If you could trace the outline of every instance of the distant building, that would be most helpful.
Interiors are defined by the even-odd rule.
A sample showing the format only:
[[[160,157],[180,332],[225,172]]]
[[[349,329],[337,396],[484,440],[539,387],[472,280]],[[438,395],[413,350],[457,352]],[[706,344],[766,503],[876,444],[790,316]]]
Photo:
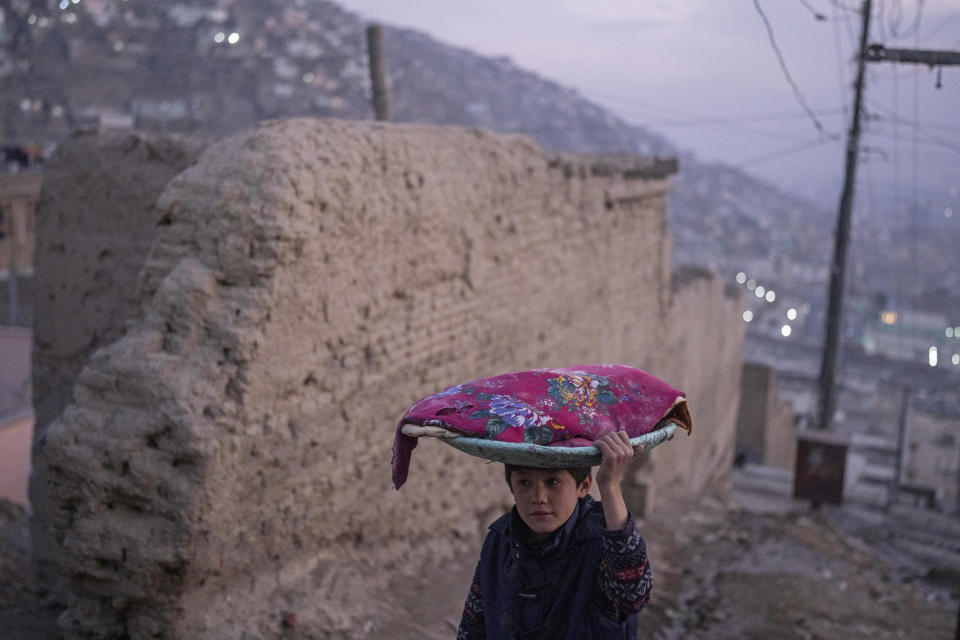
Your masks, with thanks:
[[[888,310],[882,312],[875,322],[864,330],[862,341],[863,348],[869,354],[878,354],[894,360],[925,363],[935,367],[953,367],[960,371],[960,326],[953,326],[944,315],[917,311],[898,311]]]
[[[100,131],[110,129],[130,129],[134,127],[135,121],[134,116],[119,110],[107,107],[89,107],[74,115],[74,128],[83,131]]]
[[[933,405],[921,401],[912,404],[902,462],[903,472],[901,482],[906,485],[925,488],[932,491],[937,507],[948,512],[960,511],[960,425],[960,418],[951,411],[940,411]]]
[[[766,364],[746,363],[743,367],[741,382],[741,396],[736,433],[736,446],[738,458],[743,461],[792,470],[796,453],[796,437],[794,427],[793,409],[791,403],[781,398],[777,389],[777,372]]]
[[[0,278],[7,278],[13,265],[15,272],[22,276],[32,274],[33,256],[35,233],[35,212],[43,174],[31,171],[18,173],[0,174]]]

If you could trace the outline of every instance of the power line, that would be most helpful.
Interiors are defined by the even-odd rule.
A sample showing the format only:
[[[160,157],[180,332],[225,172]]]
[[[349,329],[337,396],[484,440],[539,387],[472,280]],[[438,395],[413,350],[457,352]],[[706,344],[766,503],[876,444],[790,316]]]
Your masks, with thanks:
[[[840,90],[842,109],[845,122],[849,119],[848,113],[849,107],[847,93],[847,81],[844,67],[839,25],[834,21],[832,29],[834,36],[834,43],[837,63],[838,81],[840,85]],[[839,9],[834,5],[832,8],[834,18],[837,18]]]
[[[912,256],[913,277],[916,278],[918,271],[917,257],[918,252],[916,231],[918,223],[917,219],[918,185],[919,148],[918,143],[918,130],[913,128],[912,137],[911,159],[912,163],[911,180],[911,196],[912,204],[909,212],[911,219],[914,244]],[[914,64],[913,101],[913,120],[919,122],[919,68]],[[918,0],[918,22],[914,30],[914,45],[917,49],[919,42],[919,17],[922,10],[922,0]]]
[[[893,39],[904,39],[914,35],[918,32],[924,9],[925,0],[918,0],[913,23],[906,31],[900,33],[900,25],[903,19],[904,12],[902,0],[891,0],[892,4],[892,8],[887,17],[887,30]],[[882,18],[883,11],[881,11],[881,16],[879,22]],[[893,14],[892,19],[889,14]]]
[[[775,53],[782,71],[787,81],[790,85],[800,105],[809,116],[818,131],[823,132],[824,128],[812,110],[808,105],[802,93],[790,73],[776,40],[772,25],[760,5],[759,0],[753,0],[754,5],[764,24],[771,45]]]
[[[808,117],[805,112],[773,112],[775,113],[749,114],[740,116],[720,117],[706,117],[694,120],[663,120],[650,122],[660,125],[672,125],[677,126],[711,124],[731,124],[741,122],[747,122],[774,121],[804,118]],[[843,107],[822,109],[817,112],[822,116],[842,114],[846,111]]]
[[[608,96],[598,98],[608,104],[619,103],[623,106],[612,107],[623,113],[623,109],[636,106],[642,109],[650,109],[674,116],[678,114],[686,117],[680,118],[670,118],[659,120],[651,120],[642,115],[626,114],[627,118],[643,118],[643,126],[662,126],[666,127],[703,126],[734,134],[756,136],[780,139],[794,140],[803,139],[787,134],[740,126],[730,126],[740,121],[748,121],[785,119],[795,117],[807,117],[806,113],[802,113],[798,116],[794,114],[761,114],[757,117],[751,116],[738,116],[719,118],[713,118],[689,114],[676,110],[640,102],[635,102],[622,98],[616,98]],[[838,113],[836,107],[819,111],[823,115]]]
[[[899,117],[896,113],[891,113],[895,120],[913,127],[923,135],[927,143],[960,153],[960,146],[952,144],[943,140],[939,137],[929,132],[917,122],[905,121]],[[888,113],[892,112],[881,104],[871,102],[871,106]]]
[[[933,139],[918,140],[919,144],[931,147],[936,147],[936,151],[950,152],[952,154],[960,154],[960,146],[939,140]],[[880,131],[869,131],[868,135],[898,142],[906,139],[899,133]]]
[[[827,21],[827,16],[820,12],[809,3],[808,0],[798,0],[805,8],[809,10],[816,20],[821,21]]]
[[[860,9],[846,5],[842,3],[837,0],[828,0],[829,4],[838,9],[851,13],[858,14],[860,13]]]
[[[532,126],[528,127],[521,125],[508,129],[500,128],[499,131],[506,133],[543,133],[572,131],[586,133],[597,133],[622,132],[622,128],[613,125],[605,126]],[[733,130],[720,131],[733,135],[741,135],[757,137],[764,137],[781,140],[806,140],[798,136],[765,131]]]
[[[732,163],[732,166],[743,169],[786,157],[797,154],[812,148],[840,141],[836,136],[831,138],[821,138],[798,145],[794,145],[786,148],[767,153],[741,161]]]

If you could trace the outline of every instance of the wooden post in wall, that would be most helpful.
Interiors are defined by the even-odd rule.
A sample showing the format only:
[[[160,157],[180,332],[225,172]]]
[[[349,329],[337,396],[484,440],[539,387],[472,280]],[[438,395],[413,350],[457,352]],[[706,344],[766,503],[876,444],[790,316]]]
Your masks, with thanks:
[[[384,63],[383,52],[383,39],[381,27],[375,23],[367,27],[366,31],[369,65],[372,90],[372,98],[375,117],[377,121],[391,121],[389,94],[387,86],[387,76]]]

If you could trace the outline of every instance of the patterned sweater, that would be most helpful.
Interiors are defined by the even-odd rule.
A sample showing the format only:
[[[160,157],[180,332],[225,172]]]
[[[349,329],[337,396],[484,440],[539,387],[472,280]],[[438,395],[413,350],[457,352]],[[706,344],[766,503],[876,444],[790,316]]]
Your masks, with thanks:
[[[540,638],[554,640],[581,638],[636,638],[636,617],[649,600],[652,588],[652,575],[644,544],[631,515],[622,529],[611,531],[604,527],[601,504],[588,496],[581,500],[571,519],[545,542],[532,545],[523,542],[527,530],[515,510],[497,520],[490,528],[469,591],[457,636],[458,640]]]

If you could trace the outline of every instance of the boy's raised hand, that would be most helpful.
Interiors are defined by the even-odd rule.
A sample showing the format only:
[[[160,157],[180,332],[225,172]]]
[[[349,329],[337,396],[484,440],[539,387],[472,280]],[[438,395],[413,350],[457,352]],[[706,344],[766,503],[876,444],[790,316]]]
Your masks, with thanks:
[[[634,451],[630,443],[630,439],[626,432],[620,431],[608,434],[594,443],[602,453],[602,461],[597,473],[597,485],[601,497],[607,529],[613,530],[622,528],[627,520],[628,514],[620,488],[623,473],[634,457]]]
[[[602,453],[602,461],[597,474],[598,488],[603,488],[603,484],[619,486],[622,478],[623,472],[634,458],[634,451],[630,443],[630,439],[626,432],[619,431],[608,434],[594,443]]]

